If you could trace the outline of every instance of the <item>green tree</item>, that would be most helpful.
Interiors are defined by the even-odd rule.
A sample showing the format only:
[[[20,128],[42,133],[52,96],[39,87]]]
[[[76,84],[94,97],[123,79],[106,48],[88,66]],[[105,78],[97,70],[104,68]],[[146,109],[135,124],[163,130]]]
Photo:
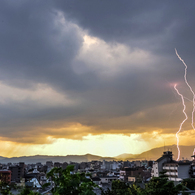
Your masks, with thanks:
[[[146,186],[145,191],[146,189],[146,194],[151,195],[177,195],[179,192],[178,188],[175,187],[173,182],[171,181],[167,181],[169,180],[165,177],[163,178],[157,177],[153,177],[151,180]]]
[[[134,184],[130,185],[118,180],[112,182],[112,189],[110,190],[108,189],[105,191],[102,190],[102,195],[178,195],[180,191],[184,195],[188,194],[189,193],[185,192],[185,186],[184,186],[181,184],[180,184],[176,186],[174,185],[173,181],[169,181],[166,175],[165,176],[165,172],[160,173],[160,177],[154,177],[145,185],[145,189],[143,189]]]
[[[182,193],[182,195],[186,195],[189,193],[185,192],[183,192],[187,189],[181,184],[179,184],[175,186],[173,181],[169,181],[167,175],[165,173],[167,172],[165,171],[161,172],[159,177],[153,177],[150,181],[145,187],[145,194],[148,195],[165,195],[163,194],[170,195],[178,195],[181,191]]]
[[[193,178],[186,178],[188,179],[183,179],[182,184],[191,190],[195,190],[195,179]]]
[[[12,195],[10,186],[5,182],[0,181],[0,193],[3,195]]]
[[[95,195],[95,193],[93,191],[94,187],[97,187],[90,178],[85,177],[88,176],[90,176],[83,173],[77,173],[73,174],[72,172],[74,171],[74,165],[70,165],[65,169],[64,170],[61,168],[54,168],[47,174],[47,178],[49,178],[54,182],[54,186],[52,190],[52,193],[55,195],[71,195],[69,194],[76,195]]]
[[[33,192],[29,187],[24,187],[19,194],[20,195],[39,195],[41,194],[37,192]]]
[[[112,182],[112,190],[108,189],[105,191],[102,190],[102,195],[142,195],[144,192],[144,190],[134,184],[130,185],[126,183],[119,180],[116,180]]]
[[[47,187],[51,185],[51,183],[46,183],[42,185],[42,189],[45,190],[46,188]]]

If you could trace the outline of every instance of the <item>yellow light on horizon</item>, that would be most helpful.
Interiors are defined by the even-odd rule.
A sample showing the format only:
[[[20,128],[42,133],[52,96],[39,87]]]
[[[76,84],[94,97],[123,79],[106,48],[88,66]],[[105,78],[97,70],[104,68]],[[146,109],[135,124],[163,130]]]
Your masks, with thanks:
[[[76,140],[60,138],[54,138],[51,136],[47,137],[49,143],[45,144],[31,144],[19,143],[8,141],[0,141],[0,147],[5,149],[0,151],[0,156],[9,157],[27,156],[36,155],[60,155],[64,156],[69,155],[83,155],[88,153],[101,156],[108,157],[114,157],[121,154],[125,153],[138,154],[156,147],[160,147],[164,145],[164,140],[166,140],[166,145],[171,145],[176,143],[175,134],[161,134],[157,132],[151,132],[153,133],[132,134],[129,136],[121,134],[110,134],[90,135],[84,136],[82,140]],[[189,131],[181,133],[181,144],[190,145],[194,145],[194,136],[189,136],[195,131]]]

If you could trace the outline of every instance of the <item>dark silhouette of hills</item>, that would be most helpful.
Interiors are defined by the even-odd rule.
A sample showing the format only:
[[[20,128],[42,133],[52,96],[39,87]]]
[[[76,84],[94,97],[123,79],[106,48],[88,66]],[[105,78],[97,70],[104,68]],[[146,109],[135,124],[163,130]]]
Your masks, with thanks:
[[[94,160],[101,160],[106,159],[104,160],[110,161],[114,160],[114,158],[104,157],[88,154],[84,155],[76,155],[58,156],[54,156],[40,155],[30,156],[12,157],[13,158],[0,157],[0,163],[10,163],[8,162],[15,163],[21,162],[30,163],[38,163],[36,162],[46,163],[46,161],[61,162],[71,162],[69,161],[76,162],[88,162]]]
[[[118,158],[124,160],[140,160],[144,159],[151,160],[156,160],[160,157],[162,156],[163,152],[168,150],[173,152],[173,157],[176,161],[178,153],[177,146],[175,145],[170,145],[170,146],[154,148],[145,152],[144,152],[140,154],[126,154],[120,155],[115,158]],[[179,146],[181,153],[181,158],[179,159],[186,159],[190,160],[192,159],[191,157],[193,154],[193,150],[194,152],[195,145],[191,146]]]
[[[38,163],[36,162],[46,163],[46,161],[61,162],[71,162],[69,161],[76,162],[88,162],[93,160],[97,160],[101,161],[104,160],[108,161],[117,160],[145,160],[143,159],[150,160],[156,160],[162,156],[163,152],[168,150],[173,152],[174,157],[172,158],[177,159],[177,147],[176,145],[172,145],[170,146],[154,148],[140,154],[127,154],[125,153],[115,157],[103,157],[95,155],[88,154],[84,155],[77,155],[57,156],[38,155],[32,156],[27,156],[15,157],[9,158],[0,156],[0,163],[10,163],[8,162],[15,163],[21,162],[30,163]],[[193,150],[194,152],[195,145],[193,146],[180,146],[181,156],[181,158],[190,160],[192,159],[191,157],[193,154]]]

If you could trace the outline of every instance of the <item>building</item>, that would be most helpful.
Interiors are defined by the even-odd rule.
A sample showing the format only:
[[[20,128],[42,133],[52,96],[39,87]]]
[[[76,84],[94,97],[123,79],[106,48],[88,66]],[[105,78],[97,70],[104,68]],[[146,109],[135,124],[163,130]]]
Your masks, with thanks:
[[[53,166],[53,162],[51,161],[47,161],[46,164],[48,168],[52,168]]]
[[[193,157],[193,162],[192,160],[191,166],[189,172],[189,173],[191,177],[191,178],[195,178],[195,155],[194,155],[190,157]]]
[[[82,162],[79,164],[79,168],[82,170],[83,170],[89,167],[87,162]]]
[[[79,167],[79,163],[76,162],[72,162],[70,161],[69,165],[74,165],[74,171],[77,172]]]
[[[118,162],[114,161],[107,161],[103,160],[103,162],[101,166],[101,169],[104,170],[110,171],[111,170],[115,170],[119,169],[120,164]],[[100,166],[99,167],[100,169]]]
[[[103,162],[101,168],[101,169],[106,170],[111,170],[112,168],[112,162],[103,160]]]
[[[126,167],[131,167],[131,161],[130,163],[127,159],[127,161],[124,161],[123,164],[123,168]]]
[[[19,165],[14,165],[9,167],[9,169],[11,172],[11,181],[18,183],[20,182],[21,178],[24,178],[24,170],[25,164],[22,162],[20,162]]]
[[[36,164],[37,168],[37,170],[41,171],[43,166],[41,162],[37,162]]]
[[[190,178],[190,174],[189,173],[191,165],[191,162],[187,160],[183,161],[176,162],[178,161],[173,161],[169,163],[164,163],[163,167],[163,171],[166,171],[166,173],[165,173],[168,177],[169,180],[174,181],[182,181],[183,179]]]
[[[151,175],[153,177],[159,177],[161,171],[162,172],[163,170],[163,165],[164,163],[168,163],[173,161],[172,158],[172,153],[171,151],[167,151],[163,153],[162,157],[161,157],[154,162],[153,165]]]
[[[66,169],[66,168],[68,165],[67,161],[66,163],[65,161],[62,165],[62,169]]]
[[[101,176],[99,177],[101,181],[100,180],[101,185],[103,183],[113,183],[111,182],[118,179],[118,177],[116,176]]]
[[[165,172],[165,173],[168,177],[169,180],[178,182],[184,180],[182,179],[190,178],[190,176],[191,162],[187,160],[179,161],[174,161],[172,158],[172,153],[171,151],[167,151],[163,153],[162,157],[161,157],[154,162],[153,165],[151,175],[154,177],[159,177],[161,172]]]
[[[118,162],[114,161],[113,160],[112,167],[111,166],[112,170],[116,170],[119,169]]]
[[[151,161],[148,161],[147,167],[148,167],[152,168],[153,166],[153,161],[149,160]]]
[[[39,179],[40,173],[37,169],[37,166],[35,166],[35,169],[33,171],[29,172],[26,174],[25,175],[25,179],[28,180],[33,179],[34,178]]]
[[[136,168],[137,167],[141,167],[142,165],[141,161],[133,161],[133,162]]]
[[[92,181],[97,185],[100,185],[101,183],[101,179],[100,178],[96,176],[97,177],[92,177]]]
[[[9,184],[11,183],[11,171],[6,169],[2,170],[0,170],[0,183],[3,182]]]
[[[62,168],[62,163],[58,162],[54,162],[54,167],[60,168],[61,166]]]
[[[143,181],[143,180],[145,181],[146,179],[151,177],[151,175],[150,171],[147,170],[143,167],[137,167],[131,168],[128,167],[124,168],[124,169],[120,171],[120,176],[119,178],[124,181],[126,182],[129,181],[134,181],[139,180]]]

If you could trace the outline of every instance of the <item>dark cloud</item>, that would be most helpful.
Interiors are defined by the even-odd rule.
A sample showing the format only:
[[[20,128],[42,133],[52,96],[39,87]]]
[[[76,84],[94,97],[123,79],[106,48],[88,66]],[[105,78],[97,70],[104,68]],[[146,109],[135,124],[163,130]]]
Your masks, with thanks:
[[[1,48],[0,46],[1,62],[1,71],[3,79],[7,80],[7,82],[14,84],[22,84],[15,81],[17,79],[24,79],[33,82],[44,82],[53,84],[57,86],[63,84],[64,87],[78,88],[80,83],[82,82],[81,79],[77,78],[72,71],[70,65],[72,59],[77,53],[79,48],[82,43],[82,38],[78,29],[75,25],[63,20],[63,18],[60,14],[52,5],[49,0],[47,4],[36,1],[32,2],[28,1],[19,1],[17,6],[9,1],[7,2],[1,2],[1,6],[2,10],[1,15],[2,21],[0,27],[1,30],[0,35]],[[14,78],[10,80],[10,74]],[[7,79],[6,74],[9,74]]]
[[[81,1],[77,0],[69,1],[22,1],[13,2],[8,0],[0,3],[0,90],[0,137],[21,142],[46,142],[45,137],[49,136],[79,139],[88,134],[113,133],[139,133],[157,130],[163,133],[171,133],[177,130],[178,124],[182,119],[182,108],[177,106],[181,106],[181,101],[173,89],[173,83],[179,83],[180,89],[187,97],[192,98],[188,90],[182,90],[186,87],[183,81],[184,67],[173,51],[175,47],[189,65],[188,72],[189,81],[195,87],[194,74],[194,35],[195,31],[194,18],[195,1],[165,1],[161,2],[153,1],[109,1]],[[75,124],[80,124],[81,131],[72,129]],[[186,129],[191,128],[186,125]],[[33,138],[37,136],[37,141]]]
[[[64,11],[65,16],[71,20],[76,22],[81,26],[89,31],[92,35],[100,37],[107,41],[122,42],[134,47],[140,47],[151,50],[154,52],[165,52],[170,54],[173,48],[177,47],[180,50],[189,52],[194,46],[193,42],[194,38],[194,12],[195,2],[191,0],[187,2],[181,1],[167,1],[159,2],[152,0],[146,2],[140,1],[120,1],[115,0],[111,2],[107,1],[87,1],[83,2],[78,0],[70,1],[62,1],[57,1],[58,8]]]

